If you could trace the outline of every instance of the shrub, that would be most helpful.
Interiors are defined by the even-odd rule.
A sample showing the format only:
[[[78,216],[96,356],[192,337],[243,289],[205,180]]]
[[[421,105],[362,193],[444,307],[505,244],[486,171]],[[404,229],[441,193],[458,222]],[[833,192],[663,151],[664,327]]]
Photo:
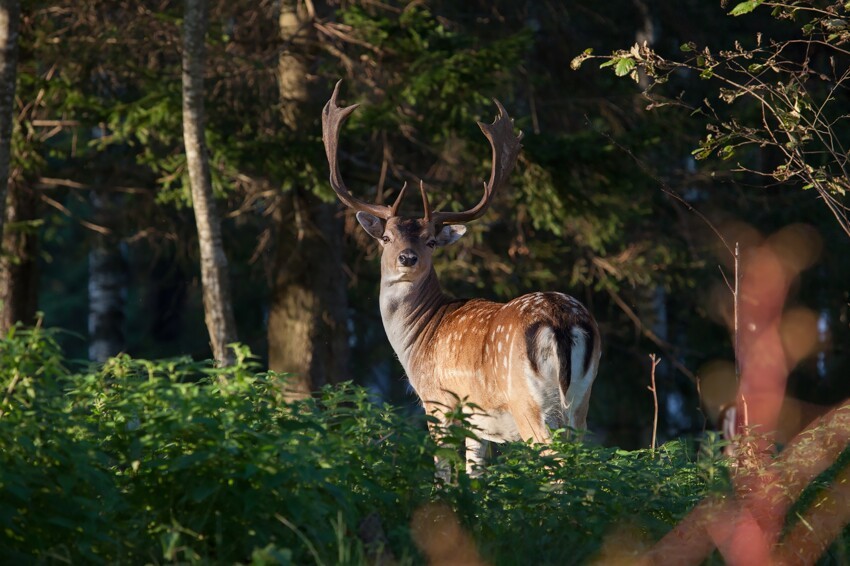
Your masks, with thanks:
[[[291,405],[281,398],[286,375],[259,372],[248,351],[240,348],[236,367],[222,369],[186,358],[152,361],[119,356],[100,366],[71,368],[49,331],[15,329],[0,345],[0,386],[3,393],[0,431],[0,555],[13,562],[152,563],[164,562],[285,564],[290,563],[369,563],[382,545],[401,563],[420,562],[444,552],[474,556],[495,564],[538,563],[583,563],[595,558],[639,552],[664,535],[711,491],[728,490],[726,467],[714,442],[673,441],[657,449],[631,452],[558,439],[547,451],[522,443],[503,445],[482,477],[471,478],[460,472],[448,485],[435,480],[433,457],[438,451],[427,432],[424,417],[412,417],[395,408],[374,403],[366,390],[350,385],[324,389],[316,399]],[[456,449],[469,433],[461,419],[445,436]]]

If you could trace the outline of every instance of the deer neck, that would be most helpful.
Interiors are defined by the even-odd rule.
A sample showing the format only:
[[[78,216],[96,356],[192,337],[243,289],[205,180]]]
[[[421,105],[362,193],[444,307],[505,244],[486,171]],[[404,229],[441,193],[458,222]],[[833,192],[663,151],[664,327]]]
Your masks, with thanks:
[[[390,282],[387,278],[382,277],[380,293],[380,308],[385,331],[391,344],[407,374],[411,374],[411,362],[415,353],[421,346],[429,341],[445,311],[445,307],[451,300],[441,289],[436,273],[433,268],[426,276],[415,282],[401,281]]]

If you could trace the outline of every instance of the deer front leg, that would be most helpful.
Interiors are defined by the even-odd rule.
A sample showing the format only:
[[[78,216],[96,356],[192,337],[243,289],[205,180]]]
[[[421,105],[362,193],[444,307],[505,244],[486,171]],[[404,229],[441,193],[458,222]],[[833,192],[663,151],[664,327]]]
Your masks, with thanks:
[[[444,447],[445,443],[443,437],[448,426],[448,421],[445,417],[445,413],[438,405],[423,403],[427,414],[438,420],[436,422],[428,420],[429,433],[439,447]],[[447,483],[451,481],[451,465],[448,460],[437,455],[434,456],[435,468],[435,478]]]
[[[488,441],[482,439],[467,437],[465,441],[466,471],[470,477],[479,477],[483,470]],[[447,427],[451,424],[445,415],[445,407],[437,404],[426,405],[426,411],[438,420],[438,422],[429,422],[429,432],[439,446],[444,447],[443,436],[446,432]],[[436,477],[448,482],[451,475],[451,465],[446,459],[435,456]]]

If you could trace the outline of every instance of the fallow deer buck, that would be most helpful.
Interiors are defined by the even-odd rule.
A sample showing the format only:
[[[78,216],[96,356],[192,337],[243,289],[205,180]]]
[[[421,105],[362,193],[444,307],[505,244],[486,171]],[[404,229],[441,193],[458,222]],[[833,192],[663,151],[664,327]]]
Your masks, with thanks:
[[[550,428],[570,427],[584,430],[592,384],[597,372],[600,355],[600,337],[595,320],[585,307],[572,297],[558,292],[530,293],[506,303],[452,298],[443,293],[431,261],[434,248],[456,242],[467,230],[463,224],[483,216],[496,190],[506,181],[516,162],[522,135],[514,135],[513,123],[500,103],[494,100],[500,113],[493,124],[478,124],[492,147],[492,171],[481,201],[465,212],[432,211],[423,183],[419,183],[424,209],[424,218],[404,218],[397,213],[407,185],[403,186],[392,206],[367,203],[353,196],[342,180],[337,156],[340,127],[358,105],[337,107],[339,82],[323,111],[323,139],[330,168],[330,183],[340,200],[355,211],[358,222],[382,247],[381,261],[380,308],[385,331],[412,385],[428,413],[440,417],[461,398],[479,408],[469,418],[483,441],[467,440],[467,470],[483,462],[486,441],[532,440],[542,444],[551,441]]]

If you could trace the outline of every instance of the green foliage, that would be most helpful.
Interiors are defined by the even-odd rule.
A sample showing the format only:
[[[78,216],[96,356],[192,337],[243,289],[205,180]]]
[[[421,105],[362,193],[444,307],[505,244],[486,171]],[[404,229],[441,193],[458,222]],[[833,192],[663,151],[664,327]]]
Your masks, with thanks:
[[[634,529],[645,542],[654,541],[680,520],[705,495],[707,486],[688,445],[683,441],[669,442],[653,452],[649,450],[626,451],[572,442],[557,441],[553,446],[554,455],[548,456],[527,445],[513,444],[507,447],[482,477],[473,482],[476,497],[470,509],[463,509],[484,554],[499,564],[536,563],[588,563],[598,551],[606,536],[623,527]],[[522,532],[522,537],[538,547],[535,551],[509,535]]]
[[[833,1],[821,8],[806,2],[776,5],[770,15],[777,20],[804,21],[803,25],[792,32],[783,29],[770,39],[760,31],[755,34],[755,42],[736,39],[732,45],[707,45],[699,49],[694,42],[682,43],[680,50],[686,57],[682,60],[667,59],[651,46],[635,44],[629,51],[615,50],[599,67],[613,67],[617,76],[634,73],[641,68],[652,81],[647,90],[658,100],[664,100],[664,85],[676,75],[694,74],[711,83],[713,95],[692,107],[694,114],[707,119],[707,134],[691,153],[700,160],[715,156],[724,161],[734,161],[737,172],[753,178],[771,178],[780,183],[796,184],[804,190],[814,188],[844,232],[850,236],[850,225],[846,213],[848,156],[842,149],[848,142],[846,122],[850,117],[844,93],[850,76],[845,47],[850,38],[846,18],[850,12],[846,2]],[[738,16],[754,11],[764,0],[750,0],[736,4],[728,14]],[[574,67],[594,56],[586,53],[574,59]],[[715,108],[712,98],[726,103],[726,108]],[[686,105],[681,93],[677,102]]]
[[[505,301],[521,293],[543,288],[581,293],[585,289],[618,289],[635,285],[670,285],[683,274],[669,268],[678,261],[691,266],[680,243],[658,233],[658,226],[668,221],[669,207],[663,206],[652,183],[600,135],[599,129],[639,152],[669,151],[669,124],[642,124],[642,130],[629,131],[615,120],[595,121],[590,132],[583,124],[560,128],[556,123],[567,113],[556,101],[580,95],[582,85],[552,76],[539,59],[564,32],[550,28],[550,19],[532,9],[544,22],[545,32],[514,18],[497,22],[474,19],[468,9],[444,10],[414,4],[398,11],[353,3],[337,14],[347,32],[356,38],[346,51],[357,66],[343,93],[345,103],[362,102],[343,133],[343,148],[362,148],[354,165],[349,162],[346,177],[357,179],[358,164],[370,163],[373,169],[361,176],[374,183],[378,163],[390,164],[387,185],[424,178],[437,208],[460,210],[480,199],[478,179],[485,178],[490,166],[490,153],[473,122],[491,120],[490,96],[502,100],[524,133],[523,150],[510,184],[499,191],[485,220],[470,227],[470,233],[446,256],[436,259],[446,288],[459,296],[479,295]],[[610,63],[618,74],[638,76],[635,62],[625,57]],[[553,105],[541,113],[541,124],[532,122],[535,99]],[[593,56],[590,48],[581,57]],[[354,191],[369,197],[364,189]]]
[[[399,116],[395,109],[400,102],[415,109],[415,123],[420,130],[432,136],[430,143],[450,136],[474,123],[476,106],[487,104],[491,96],[501,96],[515,78],[508,73],[520,63],[530,47],[531,36],[525,31],[487,39],[473,35],[458,25],[451,25],[422,5],[411,5],[396,17],[383,12],[373,13],[358,5],[354,4],[338,13],[342,22],[351,26],[361,43],[370,47],[361,57],[376,67],[388,95],[382,105],[363,111],[383,114],[384,126],[398,127]]]
[[[237,365],[224,369],[185,358],[151,361],[119,356],[98,367],[69,369],[51,331],[15,327],[0,343],[0,390],[4,391],[0,421],[0,555],[14,562],[156,563],[367,564],[375,549],[364,542],[365,525],[378,520],[379,541],[402,563],[421,562],[419,543],[428,538],[414,517],[429,504],[447,505],[484,560],[493,564],[542,563],[586,563],[612,550],[606,546],[625,531],[632,547],[615,549],[621,554],[636,553],[657,541],[709,494],[730,494],[729,470],[716,434],[708,434],[699,444],[679,439],[652,450],[623,451],[565,438],[560,432],[548,449],[521,443],[501,444],[482,476],[470,478],[463,471],[457,448],[475,431],[467,423],[465,403],[450,409],[453,422],[443,431],[440,449],[427,434],[424,419],[372,401],[367,390],[349,385],[324,389],[318,398],[289,406],[282,397],[285,375],[259,372],[248,348],[236,345]],[[809,487],[793,510],[803,511],[850,461],[848,451]],[[455,470],[452,482],[435,481],[434,454],[447,458]]]
[[[505,565],[522,560],[569,562],[591,559],[610,530],[628,522],[650,541],[658,538],[689,511],[711,485],[686,442],[672,442],[655,451],[627,452],[574,442],[557,441],[550,456],[522,443],[506,446],[483,477],[471,480],[462,473],[455,484],[434,483],[433,445],[422,420],[371,402],[367,391],[350,386],[324,390],[318,399],[295,405],[284,404],[281,391],[286,376],[257,372],[250,353],[240,346],[237,366],[225,370],[182,358],[154,362],[119,356],[98,367],[68,370],[50,332],[15,329],[0,345],[0,387],[7,392],[0,421],[0,553],[9,559],[139,563],[160,561],[286,563],[362,563],[367,560],[357,529],[367,515],[379,515],[394,555],[406,561],[418,556],[410,528],[411,516],[428,501],[449,502],[485,558]],[[454,424],[446,436],[447,445],[458,447],[470,431]]]
[[[102,561],[199,560],[246,560],[258,549],[273,556],[285,551],[265,548],[292,546],[295,558],[306,559],[304,548],[290,523],[325,555],[332,556],[338,540],[329,525],[332,519],[356,531],[357,520],[377,507],[388,522],[405,520],[399,513],[416,505],[427,493],[432,472],[426,432],[387,407],[373,407],[362,389],[327,390],[318,401],[290,407],[282,401],[283,375],[255,373],[256,367],[243,349],[237,367],[222,370],[184,358],[153,362],[120,356],[93,370],[74,374],[61,366],[54,340],[44,333],[18,332],[0,344],[3,390],[10,390],[1,422],[0,527],[5,533],[2,554],[8,557],[40,556]]]

